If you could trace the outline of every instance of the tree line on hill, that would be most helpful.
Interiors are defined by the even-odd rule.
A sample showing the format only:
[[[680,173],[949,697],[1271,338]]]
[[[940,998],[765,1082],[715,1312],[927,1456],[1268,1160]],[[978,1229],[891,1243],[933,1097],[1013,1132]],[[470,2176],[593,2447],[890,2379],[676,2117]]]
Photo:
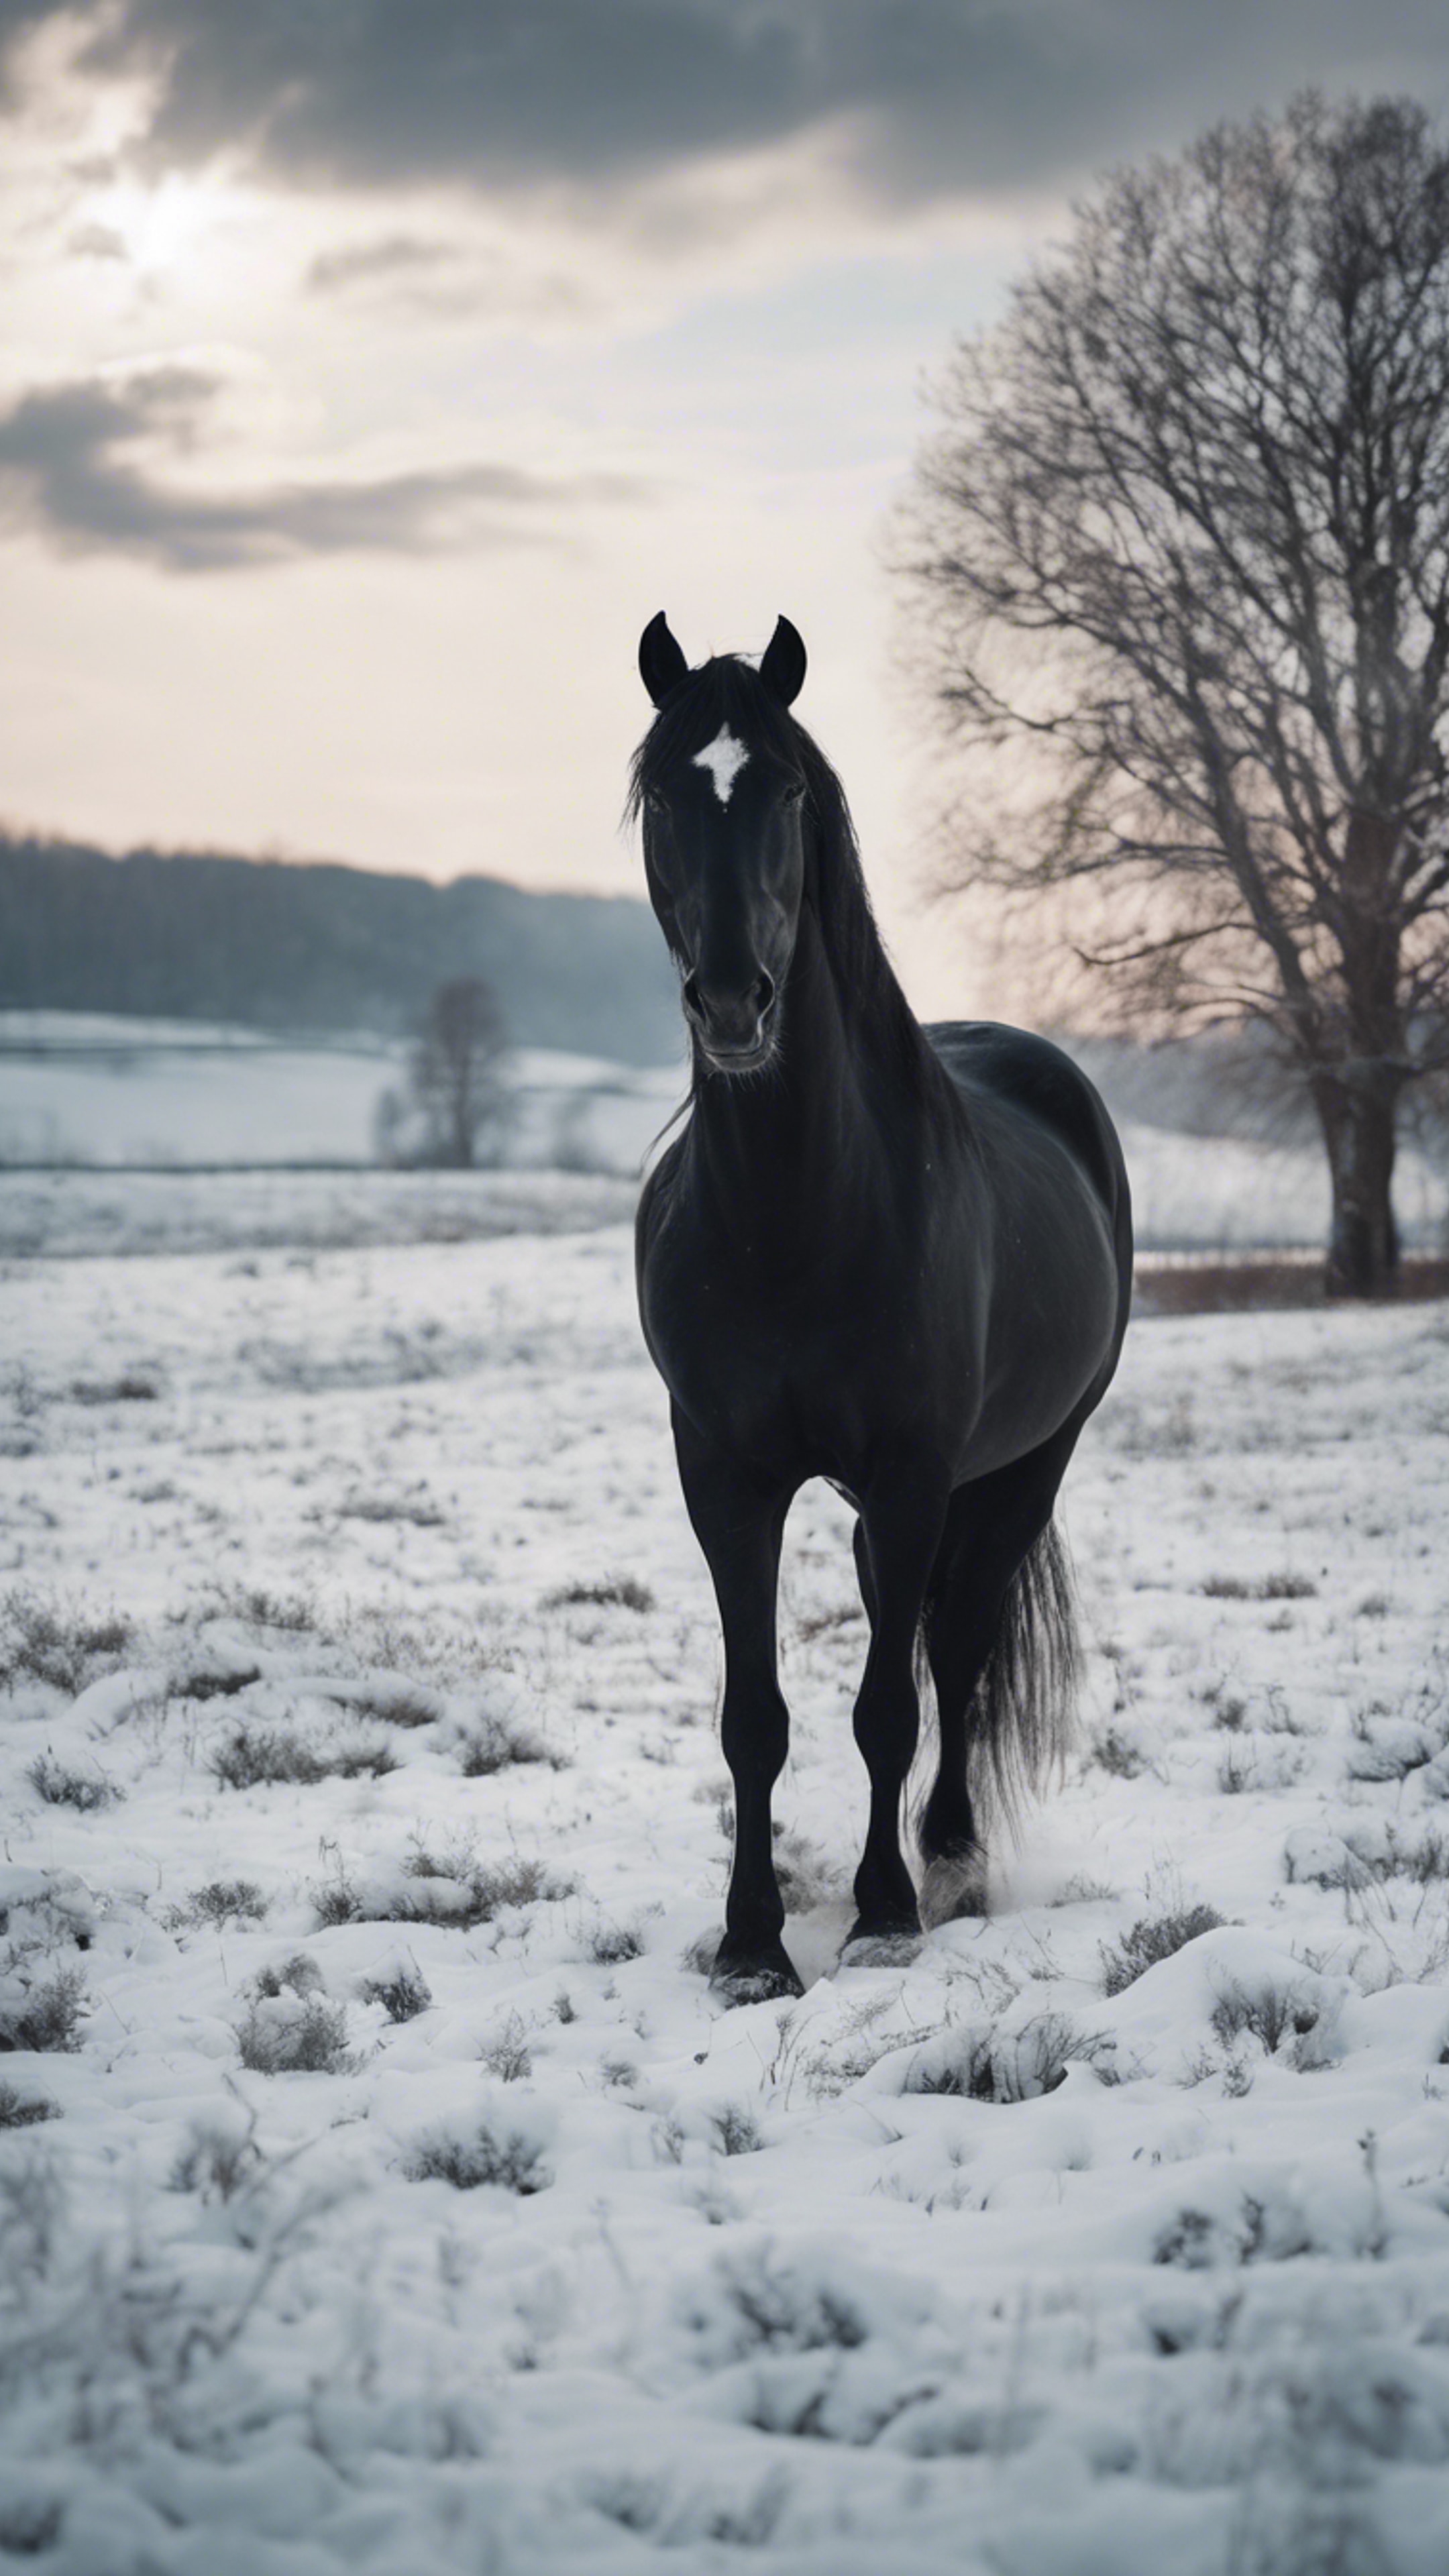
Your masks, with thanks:
[[[465,877],[445,886],[328,863],[304,864],[138,849],[119,858],[73,842],[0,834],[0,1008],[72,1010],[209,1020],[296,1033],[408,1033],[420,1026],[438,986],[461,976],[481,977],[499,996],[511,1044],[559,1048],[639,1064],[669,1061],[680,1049],[676,984],[647,905],[634,899],[532,893],[489,877]]]

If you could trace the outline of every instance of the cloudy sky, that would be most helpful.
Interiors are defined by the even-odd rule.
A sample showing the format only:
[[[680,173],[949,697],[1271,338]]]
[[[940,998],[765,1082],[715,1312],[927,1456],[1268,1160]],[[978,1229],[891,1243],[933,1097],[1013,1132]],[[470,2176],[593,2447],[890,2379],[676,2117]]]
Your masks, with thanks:
[[[761,647],[780,608],[804,631],[813,662],[800,712],[845,772],[885,919],[923,1007],[970,1000],[970,971],[940,924],[913,915],[923,756],[897,665],[882,529],[925,422],[920,385],[958,333],[990,320],[1009,281],[1104,163],[1178,145],[1215,117],[1280,104],[1299,86],[1408,92],[1449,114],[1449,14],[1442,0],[113,0],[65,9],[0,0],[0,550],[0,816],[121,845],[137,839],[335,857],[444,878],[475,868],[553,887],[635,889],[635,858],[616,830],[626,758],[647,712],[633,664],[638,629],[663,604],[687,652]]]

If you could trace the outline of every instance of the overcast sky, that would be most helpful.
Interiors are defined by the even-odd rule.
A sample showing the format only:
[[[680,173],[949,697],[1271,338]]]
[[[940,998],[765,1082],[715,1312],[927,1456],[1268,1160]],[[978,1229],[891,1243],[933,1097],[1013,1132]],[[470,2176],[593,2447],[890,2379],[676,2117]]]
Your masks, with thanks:
[[[912,915],[923,758],[896,663],[882,529],[925,423],[919,388],[959,332],[990,321],[1010,280],[1105,163],[1178,146],[1217,116],[1279,106],[1299,87],[1407,92],[1449,113],[1449,13],[1442,0],[760,0],[121,0],[64,10],[0,0],[5,138],[0,163],[1,817],[123,845],[137,839],[335,857],[444,878],[475,868],[546,886],[637,891],[636,856],[616,831],[627,756],[648,712],[633,665],[638,629],[663,604],[687,653],[761,648],[780,609],[804,631],[812,667],[799,711],[844,772],[885,922],[923,1008],[989,1007],[942,925]]]

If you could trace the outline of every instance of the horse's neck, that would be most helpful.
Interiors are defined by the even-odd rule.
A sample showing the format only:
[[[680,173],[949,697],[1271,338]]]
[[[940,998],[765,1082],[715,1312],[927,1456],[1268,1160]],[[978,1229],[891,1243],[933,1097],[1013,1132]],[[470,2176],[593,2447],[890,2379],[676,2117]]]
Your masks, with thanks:
[[[885,1075],[879,1060],[882,1040],[834,977],[814,910],[803,905],[794,955],[782,996],[779,1052],[768,1072],[758,1079],[710,1075],[700,1085],[694,1108],[696,1140],[705,1170],[731,1204],[769,1221],[777,1232],[812,1230],[824,1204],[837,1222],[847,1205],[851,1175],[865,1176],[884,1147],[876,1104]]]

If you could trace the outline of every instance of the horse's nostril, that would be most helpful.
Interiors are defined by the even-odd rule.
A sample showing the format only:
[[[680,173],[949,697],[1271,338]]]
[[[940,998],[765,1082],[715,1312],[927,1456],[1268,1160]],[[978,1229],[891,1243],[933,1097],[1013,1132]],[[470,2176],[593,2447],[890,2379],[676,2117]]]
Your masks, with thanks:
[[[762,971],[757,979],[753,989],[753,996],[759,1013],[762,1018],[768,1012],[775,997],[776,988],[773,980],[767,972]]]
[[[692,972],[685,977],[682,990],[685,1006],[691,1013],[698,1014],[701,1006],[698,978],[696,973]]]

